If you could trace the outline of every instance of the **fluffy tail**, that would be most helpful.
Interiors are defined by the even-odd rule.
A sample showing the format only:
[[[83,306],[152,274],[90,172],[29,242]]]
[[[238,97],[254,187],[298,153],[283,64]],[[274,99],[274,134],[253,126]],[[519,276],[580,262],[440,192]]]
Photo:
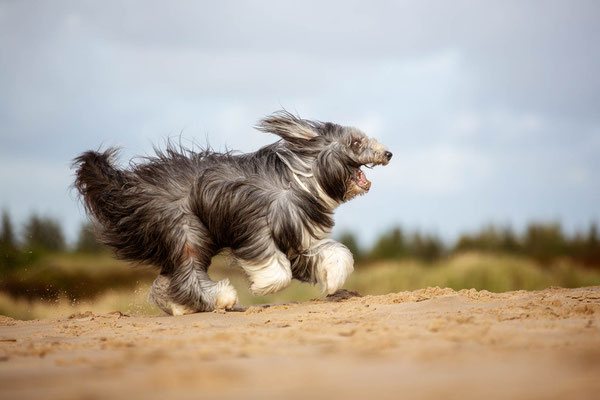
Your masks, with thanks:
[[[103,153],[92,151],[86,152],[74,159],[73,166],[76,170],[76,177],[74,186],[80,193],[87,211],[103,225],[114,223],[119,220],[121,216],[119,212],[120,196],[123,187],[126,183],[125,177],[122,171],[116,169],[112,163],[118,150],[110,148]]]
[[[161,214],[148,208],[148,199],[130,190],[134,182],[130,172],[119,170],[112,165],[116,154],[116,149],[109,149],[102,153],[91,151],[82,154],[74,160],[73,166],[76,170],[74,186],[80,193],[87,212],[99,223],[96,227],[96,233],[100,241],[114,250],[117,257],[130,261],[147,263],[166,269],[172,268],[172,261],[169,257],[171,249],[163,244],[163,233],[160,229],[164,220],[157,220],[150,218]]]

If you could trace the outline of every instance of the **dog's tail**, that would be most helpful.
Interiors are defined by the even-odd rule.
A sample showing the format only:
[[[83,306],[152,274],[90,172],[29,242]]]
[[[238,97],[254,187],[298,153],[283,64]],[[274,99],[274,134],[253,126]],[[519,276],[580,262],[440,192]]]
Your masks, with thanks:
[[[167,252],[156,240],[156,236],[150,235],[144,230],[148,227],[147,223],[140,220],[140,209],[144,208],[145,200],[138,194],[129,191],[135,180],[130,172],[117,169],[114,164],[117,150],[112,147],[103,152],[88,151],[73,160],[73,167],[76,171],[74,185],[80,194],[87,213],[98,222],[95,227],[96,234],[100,242],[112,248],[118,258],[136,262],[146,262],[157,266],[168,267],[171,260],[166,256]]]
[[[82,154],[73,160],[73,167],[76,169],[74,187],[77,189],[81,196],[87,212],[104,225],[110,224],[120,219],[121,215],[114,215],[119,213],[120,194],[124,185],[126,185],[126,178],[123,172],[114,167],[113,162],[118,150],[110,148],[102,153],[93,151],[89,151]]]

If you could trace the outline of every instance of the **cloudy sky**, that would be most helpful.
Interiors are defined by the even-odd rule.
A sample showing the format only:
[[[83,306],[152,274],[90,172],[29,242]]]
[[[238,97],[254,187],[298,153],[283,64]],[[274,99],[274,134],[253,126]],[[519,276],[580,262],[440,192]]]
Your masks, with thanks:
[[[600,3],[596,1],[355,1],[309,2],[258,1],[180,2],[0,1],[0,207],[9,211],[18,224],[34,211],[59,218],[72,239],[85,216],[69,186],[72,180],[70,160],[84,150],[119,144],[123,163],[132,156],[151,153],[152,146],[173,135],[222,149],[252,151],[275,140],[250,128],[261,117],[283,107],[304,117],[357,126],[387,145],[395,155],[391,165],[368,171],[372,192],[338,209],[336,233],[349,228],[369,243],[380,231],[394,225],[434,232],[449,240],[491,221],[521,229],[529,220],[560,220],[568,230],[582,229],[600,218]]]

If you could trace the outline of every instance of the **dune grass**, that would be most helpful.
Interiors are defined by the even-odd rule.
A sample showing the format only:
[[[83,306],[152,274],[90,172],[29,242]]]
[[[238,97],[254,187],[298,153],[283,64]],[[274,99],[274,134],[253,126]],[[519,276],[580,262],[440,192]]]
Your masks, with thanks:
[[[47,318],[63,317],[87,311],[99,314],[117,311],[130,315],[155,315],[161,312],[156,306],[147,303],[146,298],[150,287],[148,283],[131,289],[108,290],[97,297],[85,300],[72,300],[62,295],[54,300],[30,300],[22,298],[16,299],[0,291],[0,314],[17,319],[25,320]]]
[[[77,312],[88,311],[99,313],[118,311],[133,315],[152,315],[160,312],[157,308],[146,303],[146,297],[156,271],[133,268],[107,255],[96,256],[67,254],[57,254],[43,259],[18,275],[16,280],[22,284],[13,290],[27,290],[30,286],[43,291],[44,284],[64,288],[54,296],[15,296],[0,290],[0,314],[20,319],[46,318],[69,315]],[[430,264],[412,260],[376,262],[358,266],[347,282],[345,288],[372,295],[418,289],[431,286],[448,287],[458,290],[472,288],[497,292],[516,290],[539,290],[550,286],[573,287],[600,285],[600,271],[586,269],[565,260],[544,266],[522,257],[476,253],[464,253]],[[243,273],[227,266],[224,258],[216,257],[209,273],[215,279],[229,278],[238,291],[240,303],[245,305],[302,301],[324,296],[318,287],[296,281],[286,290],[269,296],[253,297],[248,291],[248,283]],[[67,293],[71,288],[76,288],[75,292]]]
[[[526,258],[507,255],[496,255],[476,253],[463,253],[429,265],[414,261],[390,262],[378,262],[366,268],[358,269],[350,278],[346,287],[367,294],[381,294],[415,289],[432,286],[447,287],[458,290],[471,288],[496,292],[502,292],[514,290],[540,290],[551,286],[576,287],[600,285],[600,271],[585,269],[565,260],[546,266],[542,266]]]
[[[77,253],[50,253],[23,267],[0,273],[0,293],[4,292],[16,298],[51,301],[64,297],[73,301],[95,297],[103,294],[109,290],[126,289],[131,290],[140,283],[153,280],[156,274],[152,269],[131,265],[115,259],[110,253],[102,253],[93,255]]]
[[[582,268],[565,260],[544,267],[526,258],[507,255],[496,255],[476,253],[464,253],[430,264],[414,260],[398,261],[382,261],[358,266],[343,288],[357,291],[364,295],[377,295],[437,286],[451,288],[456,290],[467,289],[487,290],[494,292],[504,292],[514,290],[540,290],[551,286],[576,287],[600,285],[600,271]],[[241,303],[249,304],[273,303],[295,301],[303,301],[322,296],[319,286],[296,282],[282,292],[262,297],[253,297],[248,292],[245,277],[238,273],[233,274],[219,265],[211,275],[216,278],[228,277],[237,289]]]

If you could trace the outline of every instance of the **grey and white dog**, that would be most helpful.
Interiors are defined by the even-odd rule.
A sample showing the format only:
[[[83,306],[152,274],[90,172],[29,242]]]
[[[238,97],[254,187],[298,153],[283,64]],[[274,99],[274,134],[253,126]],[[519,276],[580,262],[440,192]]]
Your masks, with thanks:
[[[341,204],[369,191],[371,185],[360,166],[386,165],[393,155],[385,147],[356,128],[301,119],[285,111],[280,111],[260,121],[256,128],[280,136],[281,140],[250,154],[219,153],[208,150],[197,152],[171,145],[125,170],[114,167],[115,150],[85,152],[74,160],[76,171],[75,187],[81,195],[87,211],[98,224],[100,241],[114,249],[119,258],[160,267],[160,274],[151,288],[149,299],[167,313],[175,315],[218,309],[232,309],[237,303],[237,294],[228,279],[214,282],[207,273],[212,257],[224,249],[229,249],[232,260],[248,274],[253,295],[265,295],[284,289],[293,279],[322,285],[324,291],[332,293],[341,287],[353,269],[353,256],[345,246],[329,238],[333,225],[333,211]]]

